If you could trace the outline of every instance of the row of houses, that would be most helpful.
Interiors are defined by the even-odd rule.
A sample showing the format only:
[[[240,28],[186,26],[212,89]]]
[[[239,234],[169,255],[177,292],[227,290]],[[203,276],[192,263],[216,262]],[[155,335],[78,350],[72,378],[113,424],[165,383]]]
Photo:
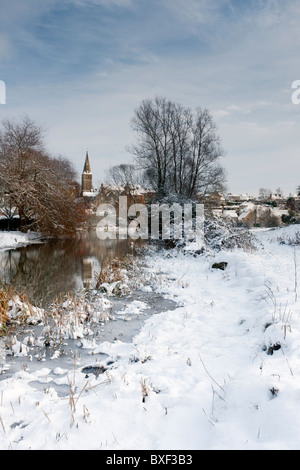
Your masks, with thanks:
[[[235,195],[230,193],[225,195],[216,192],[211,194],[205,199],[204,204],[208,208],[214,213],[229,219],[237,225],[242,225],[250,227],[258,227],[280,226],[291,220],[292,208],[294,209],[294,216],[298,216],[297,212],[300,208],[300,197],[296,195],[285,198],[280,193],[271,194],[266,198],[249,196],[248,194]]]
[[[287,200],[282,198],[274,200],[264,201],[242,195],[238,197],[230,195],[224,195],[217,193],[213,193],[204,199],[199,197],[199,202],[204,203],[205,209],[212,212],[214,214],[228,219],[235,224],[250,227],[260,227],[277,226],[282,225],[287,222],[291,212],[287,204]],[[134,186],[122,188],[102,184],[99,191],[92,191],[82,194],[87,198],[92,198],[89,205],[92,211],[96,211],[98,206],[102,204],[110,204],[117,208],[119,203],[119,196],[126,196],[128,208],[134,204],[149,204],[155,195],[155,193],[144,190],[141,186]],[[300,197],[299,202],[300,207]]]
[[[273,195],[267,191],[260,191],[260,197],[254,197],[247,194],[223,194],[214,192],[204,199],[199,196],[199,202],[204,203],[205,208],[216,214],[229,219],[237,225],[244,225],[249,227],[260,226],[277,226],[282,224],[290,218],[291,210],[287,202],[291,197],[285,199],[278,189]],[[120,196],[126,196],[128,207],[134,204],[148,204],[154,197],[155,193],[148,191],[137,185],[127,185],[120,187],[102,184],[99,190],[93,189],[92,176],[88,153],[87,152],[82,178],[82,196],[86,198],[91,198],[91,202],[90,206],[95,211],[98,206],[102,204],[111,204],[117,207]],[[296,194],[293,198],[295,202],[299,207],[299,219],[300,217],[300,197]]]

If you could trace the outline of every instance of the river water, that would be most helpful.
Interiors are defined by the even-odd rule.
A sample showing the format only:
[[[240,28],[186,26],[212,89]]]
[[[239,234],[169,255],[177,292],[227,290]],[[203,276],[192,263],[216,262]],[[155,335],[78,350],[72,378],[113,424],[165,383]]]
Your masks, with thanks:
[[[32,303],[46,307],[56,300],[59,296],[63,296],[69,293],[74,294],[85,291],[90,292],[91,297],[98,295],[95,288],[103,261],[108,257],[122,257],[128,253],[131,248],[131,241],[107,240],[103,241],[98,239],[94,231],[74,240],[51,242],[26,246],[11,250],[0,252],[0,274],[2,282],[6,282],[12,285],[16,290],[25,292]],[[153,291],[149,285],[147,290],[137,290],[124,297],[109,297],[112,304],[111,314],[114,319],[106,323],[102,323],[94,330],[95,348],[105,341],[111,342],[118,340],[125,342],[131,342],[133,338],[139,331],[146,320],[153,315],[176,308],[176,303]],[[42,348],[37,355],[33,347],[29,354],[31,358],[29,367],[32,372],[42,367],[48,367],[53,370],[57,367],[67,367],[74,363],[74,357],[80,357],[83,370],[93,370],[92,362],[105,362],[105,358],[100,355],[91,357],[91,351],[83,349],[79,340],[66,339],[64,343],[64,354],[54,360],[46,346]],[[4,359],[3,340],[0,339],[0,367],[5,361],[8,366],[0,380],[8,377],[28,363],[26,357],[8,356]],[[18,333],[18,339],[21,343],[23,338],[29,335],[36,337],[43,334],[43,327],[33,325]],[[68,389],[62,389],[60,393],[65,394]],[[39,388],[37,383],[34,388]]]
[[[95,232],[88,232],[73,240],[50,241],[46,243],[29,245],[12,250],[0,252],[0,280],[10,284],[19,292],[24,291],[33,304],[47,306],[56,299],[59,295],[74,294],[85,289],[91,289],[95,287],[102,262],[109,257],[121,257],[127,254],[130,248],[130,241],[124,240],[99,240]]]

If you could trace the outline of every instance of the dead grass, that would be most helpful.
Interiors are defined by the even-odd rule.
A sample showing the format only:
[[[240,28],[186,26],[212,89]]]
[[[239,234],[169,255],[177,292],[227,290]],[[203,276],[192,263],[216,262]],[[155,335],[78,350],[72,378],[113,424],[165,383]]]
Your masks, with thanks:
[[[131,244],[130,251],[126,255],[115,257],[109,257],[102,262],[101,266],[101,270],[98,277],[96,286],[97,290],[102,284],[110,284],[118,282],[124,283],[123,282],[127,283],[136,279],[136,275],[142,262],[143,245],[141,241],[137,240]]]
[[[124,275],[122,272],[123,268],[121,259],[115,258],[108,258],[102,263],[101,268],[97,282],[96,288],[97,288],[101,287],[99,286],[105,283],[122,282],[124,281]]]
[[[126,278],[126,274],[132,269],[134,261],[133,255],[127,255],[122,258],[108,258],[102,263],[101,268],[97,282],[96,288],[98,289],[101,285],[106,283],[125,282]]]
[[[14,331],[18,326],[37,322],[38,313],[39,309],[35,308],[30,302],[27,295],[24,293],[17,293],[12,286],[0,282],[0,336],[4,336]]]
[[[9,297],[8,292],[3,291],[5,290],[0,290],[0,324],[2,327],[3,328],[7,324],[9,319],[7,314],[8,312],[8,307]],[[1,336],[1,331],[0,334]]]

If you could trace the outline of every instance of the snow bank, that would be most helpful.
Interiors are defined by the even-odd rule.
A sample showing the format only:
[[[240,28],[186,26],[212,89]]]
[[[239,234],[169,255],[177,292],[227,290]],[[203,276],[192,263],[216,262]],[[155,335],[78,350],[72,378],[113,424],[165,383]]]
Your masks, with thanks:
[[[31,369],[29,363],[26,371],[17,372],[11,379],[0,379],[1,449],[152,449],[300,449],[300,443],[300,355],[300,295],[298,283],[300,260],[299,247],[281,243],[283,235],[291,237],[300,227],[295,226],[271,231],[257,231],[257,251],[236,249],[197,256],[177,251],[153,252],[147,257],[148,269],[142,275],[152,281],[158,291],[177,301],[177,309],[150,317],[131,345],[120,342],[98,344],[91,353],[91,364],[99,364],[99,374],[83,373],[79,358],[71,364],[69,370]],[[65,398],[59,397],[54,387],[57,383],[65,385],[69,391]],[[225,271],[211,268],[214,262],[228,262]]]
[[[41,242],[41,234],[37,233],[31,233],[11,232],[0,232],[0,250],[14,249],[20,246],[28,245],[28,244]]]

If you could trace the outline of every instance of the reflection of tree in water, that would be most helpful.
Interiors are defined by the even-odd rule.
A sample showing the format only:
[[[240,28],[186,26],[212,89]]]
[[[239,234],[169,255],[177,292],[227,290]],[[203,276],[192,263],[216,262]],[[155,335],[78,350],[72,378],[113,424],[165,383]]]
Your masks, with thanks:
[[[14,276],[18,268],[18,266],[20,255],[17,250],[9,250],[11,251],[0,252],[0,278],[2,282],[6,281],[8,282],[11,277]]]
[[[80,261],[74,255],[70,246],[64,243],[63,245],[50,243],[45,245],[24,247],[17,250],[19,257],[17,266],[11,266],[10,273],[8,280],[14,287],[18,291],[24,291],[32,302],[37,303],[41,302],[46,303],[53,301],[59,293],[65,294],[70,291],[73,292],[78,288],[78,284],[74,275],[80,267]]]
[[[16,290],[25,292],[33,303],[39,303],[48,304],[56,299],[61,293],[62,297],[69,292],[74,293],[85,287],[91,287],[92,265],[99,265],[108,257],[122,257],[127,251],[127,242],[111,240],[100,241],[94,232],[75,240],[60,241],[39,245],[33,245],[2,253],[0,260],[2,272],[6,281],[12,284]],[[88,272],[89,282],[84,282]]]

